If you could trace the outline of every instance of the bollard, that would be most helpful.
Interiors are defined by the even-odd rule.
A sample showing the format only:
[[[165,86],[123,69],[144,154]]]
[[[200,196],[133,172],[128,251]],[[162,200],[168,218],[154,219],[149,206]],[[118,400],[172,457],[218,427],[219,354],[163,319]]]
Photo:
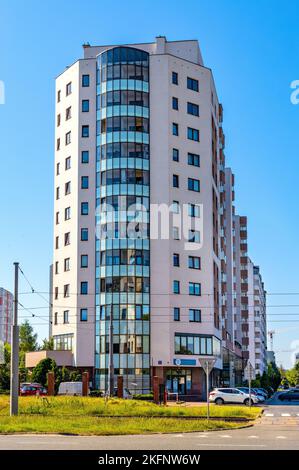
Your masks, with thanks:
[[[82,375],[82,396],[86,396],[88,395],[89,385],[89,373],[87,372],[83,372]]]
[[[153,397],[154,403],[159,404],[159,378],[158,376],[154,376],[153,379]]]
[[[117,397],[119,398],[123,398],[123,376],[118,376],[117,379]]]
[[[49,372],[47,373],[48,391],[48,396],[54,396],[55,392],[55,377],[54,372]]]

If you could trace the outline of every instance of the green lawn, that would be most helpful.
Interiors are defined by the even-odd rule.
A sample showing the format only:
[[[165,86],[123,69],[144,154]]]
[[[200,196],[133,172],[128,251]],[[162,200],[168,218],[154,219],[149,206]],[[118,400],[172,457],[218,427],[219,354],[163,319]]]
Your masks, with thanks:
[[[38,416],[23,416],[10,418],[6,416],[0,416],[0,433],[62,433],[78,435],[110,435],[133,434],[162,433],[167,433],[232,429],[240,427],[241,423],[227,423],[223,421],[191,420],[182,420],[175,418],[166,419],[164,418],[108,418],[82,417],[84,416],[70,417]]]
[[[16,433],[20,432],[39,433],[65,433],[79,435],[104,435],[127,434],[140,434],[158,432],[179,432],[230,429],[241,427],[245,423],[227,422],[220,419],[225,417],[241,417],[251,419],[257,418],[262,411],[258,408],[249,408],[242,406],[211,406],[211,416],[219,418],[219,420],[208,421],[204,419],[180,419],[180,417],[206,416],[206,407],[200,406],[189,407],[159,406],[152,403],[134,400],[128,400],[110,399],[106,405],[103,398],[53,397],[48,398],[48,403],[44,400],[33,397],[19,398],[19,417],[9,417],[9,396],[0,396],[0,433]],[[128,417],[126,419],[115,417],[116,416]]]

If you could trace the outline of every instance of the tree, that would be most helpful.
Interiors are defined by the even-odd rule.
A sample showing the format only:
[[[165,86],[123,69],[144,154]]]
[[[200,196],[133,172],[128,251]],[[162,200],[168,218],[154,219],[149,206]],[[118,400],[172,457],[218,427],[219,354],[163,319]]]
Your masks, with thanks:
[[[20,348],[20,352],[26,353],[27,352],[35,351],[38,349],[37,338],[37,334],[35,334],[33,328],[28,321],[27,319],[23,324],[21,324],[19,332],[20,343],[19,348]]]
[[[54,341],[53,337],[48,338],[50,339],[45,338],[41,347],[41,350],[44,350],[49,351],[54,349]]]
[[[10,388],[10,366],[11,348],[9,344],[5,342],[4,349],[4,364],[0,364],[0,390],[3,391],[8,391]]]
[[[46,359],[41,360],[34,368],[32,372],[32,381],[35,382],[39,383],[46,387],[47,384],[47,373],[51,371],[53,371],[56,379],[58,373],[58,369],[56,363],[53,359],[49,358],[44,358]]]
[[[286,372],[286,378],[290,386],[297,386],[295,385],[299,384],[299,363],[297,362],[293,368],[287,371]]]

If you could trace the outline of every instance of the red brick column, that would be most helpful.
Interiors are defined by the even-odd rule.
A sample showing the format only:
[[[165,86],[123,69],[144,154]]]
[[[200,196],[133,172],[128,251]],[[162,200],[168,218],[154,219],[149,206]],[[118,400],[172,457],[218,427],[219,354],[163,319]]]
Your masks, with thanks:
[[[123,376],[118,376],[117,379],[117,397],[119,398],[123,398]]]
[[[153,397],[154,403],[159,404],[159,378],[158,376],[154,376],[153,379]]]
[[[48,396],[54,396],[55,392],[55,379],[54,372],[49,372],[47,373],[48,391]]]
[[[83,372],[82,375],[82,396],[86,396],[88,395],[89,385],[89,373],[87,372]]]

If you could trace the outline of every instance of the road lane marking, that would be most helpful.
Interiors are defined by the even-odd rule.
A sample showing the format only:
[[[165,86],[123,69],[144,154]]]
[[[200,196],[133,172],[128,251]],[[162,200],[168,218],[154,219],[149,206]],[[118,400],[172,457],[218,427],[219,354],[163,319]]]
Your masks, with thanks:
[[[266,413],[265,416],[272,417],[274,416],[274,414],[268,413]]]
[[[256,448],[257,447],[265,448],[266,446],[267,445],[259,444],[217,444],[200,443],[202,444],[197,444],[197,446],[202,446],[219,447],[252,447]]]
[[[260,436],[252,435],[247,437],[253,439],[258,439],[259,437]]]
[[[292,416],[288,413],[282,413],[281,416],[284,417],[289,417]]]
[[[276,439],[286,439],[286,437],[284,436],[276,436]]]
[[[200,435],[197,437],[203,438],[207,438],[210,436],[206,435],[202,434],[204,435]]]
[[[230,438],[233,436],[229,435],[220,435],[221,438]]]
[[[177,434],[173,436],[175,437],[179,437],[180,438],[185,436],[182,434]]]

